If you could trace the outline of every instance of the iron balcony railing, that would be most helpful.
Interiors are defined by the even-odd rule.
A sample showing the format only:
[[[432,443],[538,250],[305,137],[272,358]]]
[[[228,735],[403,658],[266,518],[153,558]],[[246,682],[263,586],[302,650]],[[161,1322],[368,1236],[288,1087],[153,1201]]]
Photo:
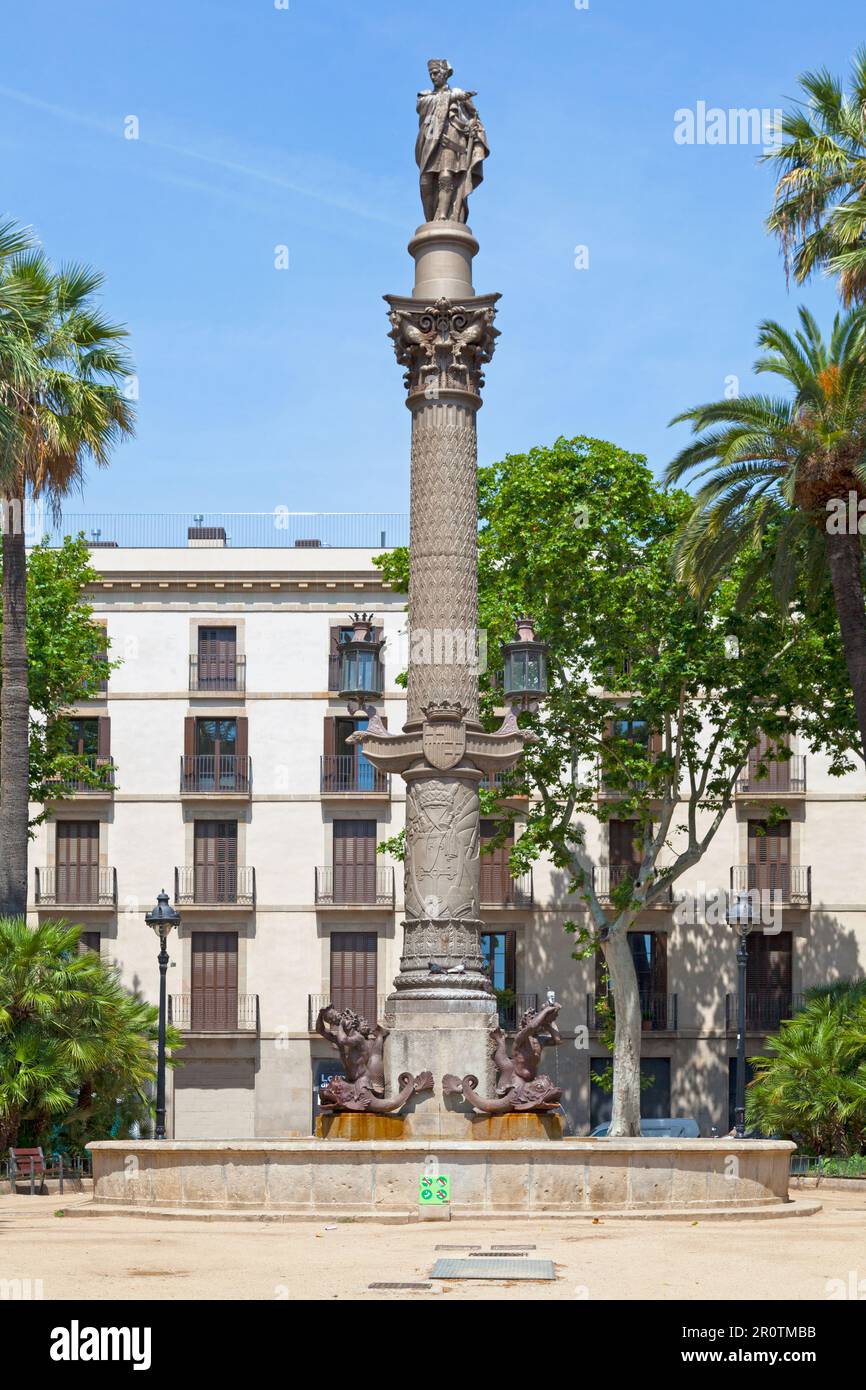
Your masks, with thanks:
[[[761,921],[771,915],[774,905],[806,907],[811,903],[811,866],[782,863],[750,863],[731,866],[728,911],[728,921]]]
[[[218,535],[230,548],[339,548],[386,549],[409,544],[408,515],[390,513],[315,513],[291,512],[280,506],[271,511],[262,513],[147,514],[66,512],[55,522],[47,511],[40,517],[38,540],[44,532],[48,545],[59,546],[65,537],[83,535],[93,548],[189,548],[191,529],[197,536]]]
[[[395,899],[394,872],[393,866],[346,865],[342,866],[318,866],[315,870],[315,903],[320,906],[376,906],[393,907]]]
[[[73,795],[105,795],[113,793],[115,786],[115,766],[111,760],[93,755],[87,755],[78,758],[86,767],[90,775],[87,781],[76,779],[56,784],[58,797]]]
[[[313,1033],[320,1010],[332,1005],[339,1013],[349,1009],[372,1025],[383,1020],[387,995],[376,993],[376,989],[354,988],[334,989],[331,993],[313,994],[308,995],[308,1030]]]
[[[37,868],[35,876],[35,903],[40,906],[90,906],[111,907],[117,904],[117,877],[115,868],[86,865],[59,865]]]
[[[181,793],[197,794],[222,793],[250,795],[251,786],[251,758],[227,754],[218,755],[182,755],[180,762],[180,785]]]
[[[609,866],[594,866],[592,872],[593,884],[596,894],[601,901],[609,901],[612,893],[624,882],[628,880],[634,881],[637,874],[636,867],[629,865],[613,865]],[[661,896],[654,899],[652,906],[669,907],[673,905],[673,886],[669,884],[665,888]]]
[[[390,775],[379,771],[366,759],[355,754],[345,755],[327,755],[320,756],[320,790],[322,795],[337,794],[366,794],[387,795],[390,791]]]
[[[676,1032],[678,1028],[678,998],[677,994],[651,991],[640,991],[640,1000],[642,1024],[644,1031],[657,1031]],[[602,1003],[613,1002],[613,994],[587,994],[586,999],[587,1026],[592,1030],[598,1030],[604,1026],[604,1014],[598,1010]]]
[[[751,991],[747,989],[745,997],[747,1031],[756,1034],[778,1031],[782,1020],[791,1018],[805,1003],[804,994],[795,994],[790,989],[780,988]],[[738,993],[726,994],[725,1007],[725,1025],[727,1033],[736,1033],[738,1028]]]
[[[506,866],[492,863],[482,854],[480,868],[480,901],[483,906],[491,907],[504,906],[529,907],[533,902],[533,879],[531,870],[516,877],[511,876]]]
[[[189,655],[189,690],[196,693],[211,692],[244,692],[246,688],[246,660],[245,656],[223,657],[210,657],[199,655]]]
[[[751,756],[736,784],[737,793],[767,796],[774,794],[797,794],[806,792],[806,755],[798,754],[784,760],[772,760]]]
[[[479,785],[481,789],[498,792],[512,798],[528,799],[530,794],[529,787],[519,781],[516,782],[512,773],[494,772],[488,772],[483,775]]]
[[[254,906],[256,895],[256,880],[254,867],[228,863],[175,867],[175,890],[174,901],[179,905],[225,905]]]
[[[497,1008],[500,1027],[506,1031],[515,1031],[524,1013],[529,1010],[538,1011],[538,993],[523,993],[497,1003]]]
[[[202,990],[184,994],[171,995],[169,999],[168,1022],[183,1031],[210,1033],[243,1032],[259,1032],[259,994],[240,995],[232,991],[216,991]]]

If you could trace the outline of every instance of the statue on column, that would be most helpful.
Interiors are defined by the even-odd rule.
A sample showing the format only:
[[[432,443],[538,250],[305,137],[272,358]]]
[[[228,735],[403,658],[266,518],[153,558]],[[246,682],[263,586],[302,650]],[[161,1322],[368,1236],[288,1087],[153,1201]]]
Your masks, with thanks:
[[[443,1079],[443,1095],[461,1094],[477,1111],[492,1115],[530,1111],[543,1112],[558,1108],[563,1093],[548,1076],[538,1074],[544,1046],[559,1046],[561,1038],[556,1021],[561,1005],[552,1001],[539,1010],[528,1009],[522,1016],[509,1055],[506,1036],[500,1026],[489,1033],[493,1049],[493,1060],[497,1071],[496,1098],[480,1097],[477,1092],[478,1079],[470,1074],[462,1078],[447,1074]]]
[[[486,134],[473,102],[476,93],[449,87],[448,81],[453,71],[446,59],[431,59],[427,65],[433,87],[418,94],[419,131],[416,144],[416,161],[419,167],[421,198],[426,221],[467,222],[467,198],[483,179],[483,161],[489,154]]]
[[[413,1077],[407,1072],[398,1077],[398,1094],[389,1098],[385,1097],[384,1045],[389,1033],[381,1024],[373,1026],[351,1009],[340,1011],[329,1005],[319,1011],[315,1031],[336,1047],[346,1076],[333,1078],[319,1089],[320,1108],[326,1112],[347,1111],[383,1114],[395,1113],[403,1107],[414,1093],[433,1090],[433,1075],[428,1071]]]

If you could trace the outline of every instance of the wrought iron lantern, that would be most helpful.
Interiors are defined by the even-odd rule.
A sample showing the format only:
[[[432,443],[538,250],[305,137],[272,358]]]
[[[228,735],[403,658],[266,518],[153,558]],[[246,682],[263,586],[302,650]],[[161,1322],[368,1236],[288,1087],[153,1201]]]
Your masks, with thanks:
[[[158,937],[160,946],[158,957],[159,973],[159,1007],[158,1028],[155,1139],[164,1140],[166,1136],[166,1017],[167,1010],[166,974],[169,963],[167,944],[169,933],[173,927],[179,927],[181,920],[180,914],[170,906],[168,895],[163,889],[157,896],[157,907],[145,914],[145,923],[154,930]]]
[[[536,638],[533,621],[527,617],[519,617],[516,625],[517,631],[515,640],[503,644],[504,666],[504,693],[506,702],[516,709],[535,711],[547,692],[547,658],[548,646]]]
[[[380,655],[385,639],[377,639],[372,624],[372,614],[356,613],[351,616],[352,630],[351,635],[345,634],[339,643],[340,677],[340,696],[348,700],[350,714],[364,713],[369,702],[381,696],[383,689],[383,669]]]

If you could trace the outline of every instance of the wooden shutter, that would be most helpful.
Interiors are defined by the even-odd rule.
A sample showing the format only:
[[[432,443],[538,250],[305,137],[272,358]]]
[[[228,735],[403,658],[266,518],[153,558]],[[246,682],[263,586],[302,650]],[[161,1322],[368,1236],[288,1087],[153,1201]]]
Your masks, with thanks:
[[[97,931],[82,931],[79,937],[78,946],[79,953],[92,952],[98,955],[101,953],[101,933]]]
[[[511,831],[506,841],[491,852],[485,852],[480,855],[480,897],[482,902],[493,904],[503,904],[510,900],[512,884],[508,861],[513,843],[513,831]],[[480,835],[482,847],[493,839],[499,828],[499,822],[494,819],[482,819],[480,823]]]
[[[110,758],[110,726],[111,721],[109,716],[100,716],[97,722],[98,726],[97,733],[97,753],[100,761],[108,761]]]
[[[748,825],[748,887],[764,892],[782,892],[787,898],[790,888],[790,821],[783,821],[771,826],[765,821],[749,820]]]
[[[236,777],[235,788],[239,791],[247,791],[249,784],[249,761],[248,720],[246,716],[236,718],[236,743],[235,748],[236,760]]]
[[[194,830],[194,859],[195,901],[200,902],[237,902],[237,822],[226,820],[208,821],[196,820]]]
[[[376,903],[376,836],[377,826],[375,820],[335,820],[333,824],[333,888],[334,902],[355,903]]]
[[[330,958],[331,962],[331,1003],[338,1009],[351,1008],[366,1018],[371,1024],[376,1022],[377,1004],[377,936],[372,933],[346,932],[333,932],[331,936]]]
[[[56,829],[56,898],[58,902],[85,904],[98,902],[99,832],[99,822],[89,821],[58,821]]]
[[[637,821],[612,819],[608,823],[609,847],[609,860],[611,867],[632,866],[639,866],[642,856],[638,842],[639,828]]]
[[[235,932],[193,932],[192,937],[191,1012],[191,1025],[194,1030],[222,1031],[237,1028],[238,938]]]

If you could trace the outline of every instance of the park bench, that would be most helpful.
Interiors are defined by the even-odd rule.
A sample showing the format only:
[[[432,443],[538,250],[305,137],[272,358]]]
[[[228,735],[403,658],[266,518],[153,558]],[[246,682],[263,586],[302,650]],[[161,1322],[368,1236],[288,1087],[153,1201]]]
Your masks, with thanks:
[[[47,1163],[41,1147],[11,1147],[9,1151],[8,1173],[11,1193],[16,1193],[19,1183],[25,1181],[29,1183],[29,1195],[36,1195],[37,1187],[40,1195],[46,1191],[45,1184],[46,1178],[59,1179],[59,1192],[64,1193],[64,1181],[70,1179],[80,1187],[84,1169],[80,1160],[75,1160],[71,1164],[67,1156],[65,1163],[63,1154],[54,1155],[55,1162],[51,1164]]]

